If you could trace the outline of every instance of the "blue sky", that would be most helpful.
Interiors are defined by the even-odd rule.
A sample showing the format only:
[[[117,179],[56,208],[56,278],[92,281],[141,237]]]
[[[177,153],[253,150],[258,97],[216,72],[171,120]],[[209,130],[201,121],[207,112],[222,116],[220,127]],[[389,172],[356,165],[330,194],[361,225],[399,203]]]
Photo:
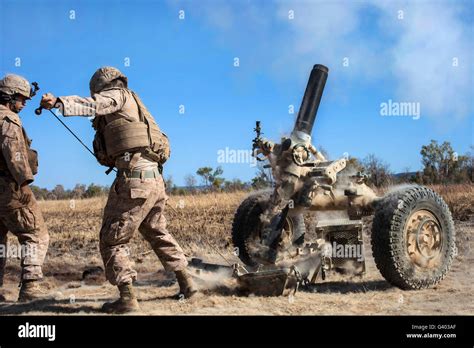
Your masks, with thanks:
[[[291,130],[312,65],[318,63],[329,66],[330,74],[313,132],[313,143],[323,146],[333,158],[349,155],[361,158],[372,153],[390,163],[392,171],[420,170],[420,147],[431,140],[450,141],[459,154],[465,153],[473,143],[473,1],[390,1],[225,1],[221,0],[187,1],[52,1],[0,0],[0,30],[1,74],[16,73],[40,84],[42,94],[49,91],[56,95],[88,95],[88,81],[99,66],[111,65],[121,69],[129,78],[129,87],[139,93],[161,127],[171,138],[172,156],[165,168],[165,176],[171,175],[177,185],[183,185],[185,175],[192,174],[200,167],[222,165],[226,179],[250,180],[256,170],[247,163],[218,163],[218,151],[226,148],[238,150],[250,149],[255,120],[261,120],[265,136],[275,140]],[[22,112],[21,116],[35,148],[40,152],[40,172],[36,178],[35,185],[51,188],[59,183],[70,189],[77,183],[111,184],[112,179],[48,112],[37,118],[33,112],[40,100],[38,95]],[[380,116],[380,104],[388,101],[420,103],[421,118]],[[88,144],[92,143],[93,131],[88,118],[65,118],[66,123]],[[289,114],[289,105],[295,105],[295,114]],[[185,106],[184,115],[179,112],[180,104]],[[234,66],[236,56],[241,65]],[[183,9],[185,18],[178,18]],[[131,66],[124,66],[128,57]]]

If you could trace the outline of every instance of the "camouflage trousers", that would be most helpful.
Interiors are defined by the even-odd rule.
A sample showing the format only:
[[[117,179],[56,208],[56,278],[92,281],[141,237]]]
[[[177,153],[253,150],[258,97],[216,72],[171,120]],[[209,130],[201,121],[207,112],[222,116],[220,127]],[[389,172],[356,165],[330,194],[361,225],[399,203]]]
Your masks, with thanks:
[[[137,229],[150,244],[155,253],[167,271],[176,271],[186,269],[187,261],[182,249],[168,231],[166,227],[166,220],[163,214],[167,198],[163,180],[160,174],[157,178],[127,178],[120,174],[112,185],[104,212],[102,227],[100,233],[100,249],[104,265],[107,280],[114,285],[118,285],[130,283],[136,279],[137,273],[133,268],[129,257],[130,251],[128,244]]]
[[[26,206],[12,209],[4,209],[4,206],[0,207],[0,287],[3,283],[6,261],[8,254],[7,237],[7,233],[10,232],[16,236],[20,244],[20,249],[15,255],[21,254],[22,280],[38,280],[43,278],[42,268],[49,244],[49,235],[40,210],[34,196]]]

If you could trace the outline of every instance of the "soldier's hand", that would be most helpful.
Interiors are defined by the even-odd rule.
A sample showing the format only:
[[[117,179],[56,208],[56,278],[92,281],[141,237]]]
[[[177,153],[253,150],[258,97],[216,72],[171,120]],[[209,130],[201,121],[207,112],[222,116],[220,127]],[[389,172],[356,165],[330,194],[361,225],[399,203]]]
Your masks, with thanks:
[[[47,93],[43,95],[40,103],[40,106],[48,110],[53,108],[57,101],[57,99],[54,95],[50,93]]]
[[[19,200],[21,204],[27,204],[31,201],[32,197],[32,192],[28,185],[23,185],[20,190],[21,192]]]

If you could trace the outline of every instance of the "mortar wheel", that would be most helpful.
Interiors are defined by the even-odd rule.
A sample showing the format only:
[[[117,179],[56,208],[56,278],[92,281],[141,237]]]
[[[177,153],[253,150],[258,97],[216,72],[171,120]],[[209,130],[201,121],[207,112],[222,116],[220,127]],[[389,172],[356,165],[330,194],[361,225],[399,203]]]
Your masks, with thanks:
[[[390,194],[377,204],[372,230],[372,248],[374,259],[378,269],[386,280],[392,284],[402,289],[420,289],[432,286],[440,282],[446,275],[450,269],[456,250],[454,225],[448,206],[440,196],[431,189],[420,186],[411,186]]]
[[[265,191],[247,197],[240,205],[235,214],[232,227],[232,238],[234,247],[238,249],[238,256],[247,266],[256,266],[264,261],[259,256],[266,247],[262,243],[262,232],[263,224],[260,219],[261,214],[263,213],[267,205],[271,195],[271,191]],[[284,224],[280,246],[281,249],[295,245],[303,244],[304,236],[306,230],[303,215],[299,214],[294,216],[287,216]]]

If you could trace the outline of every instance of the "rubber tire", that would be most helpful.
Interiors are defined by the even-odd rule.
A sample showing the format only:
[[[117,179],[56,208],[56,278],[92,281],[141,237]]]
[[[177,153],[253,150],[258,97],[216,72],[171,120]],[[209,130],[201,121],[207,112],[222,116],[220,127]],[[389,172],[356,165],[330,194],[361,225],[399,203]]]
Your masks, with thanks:
[[[411,290],[428,288],[440,282],[449,271],[456,252],[454,224],[448,206],[438,194],[429,188],[421,186],[410,186],[387,195],[377,206],[372,227],[372,252],[377,267],[384,278],[390,283],[404,290]],[[442,230],[441,263],[439,267],[431,270],[421,269],[412,263],[406,251],[404,232],[404,228],[408,218],[415,210],[424,209],[428,210],[437,218]]]
[[[260,263],[257,260],[253,259],[248,249],[247,242],[253,231],[253,228],[259,224],[260,215],[263,213],[270,198],[272,191],[263,191],[249,196],[242,202],[235,213],[232,228],[232,239],[234,247],[238,248],[238,256],[242,262],[249,266],[254,267]],[[299,214],[294,216],[289,216],[286,218],[291,219],[294,229],[293,242],[299,242],[300,244],[304,236],[306,229],[304,222],[303,214]]]

